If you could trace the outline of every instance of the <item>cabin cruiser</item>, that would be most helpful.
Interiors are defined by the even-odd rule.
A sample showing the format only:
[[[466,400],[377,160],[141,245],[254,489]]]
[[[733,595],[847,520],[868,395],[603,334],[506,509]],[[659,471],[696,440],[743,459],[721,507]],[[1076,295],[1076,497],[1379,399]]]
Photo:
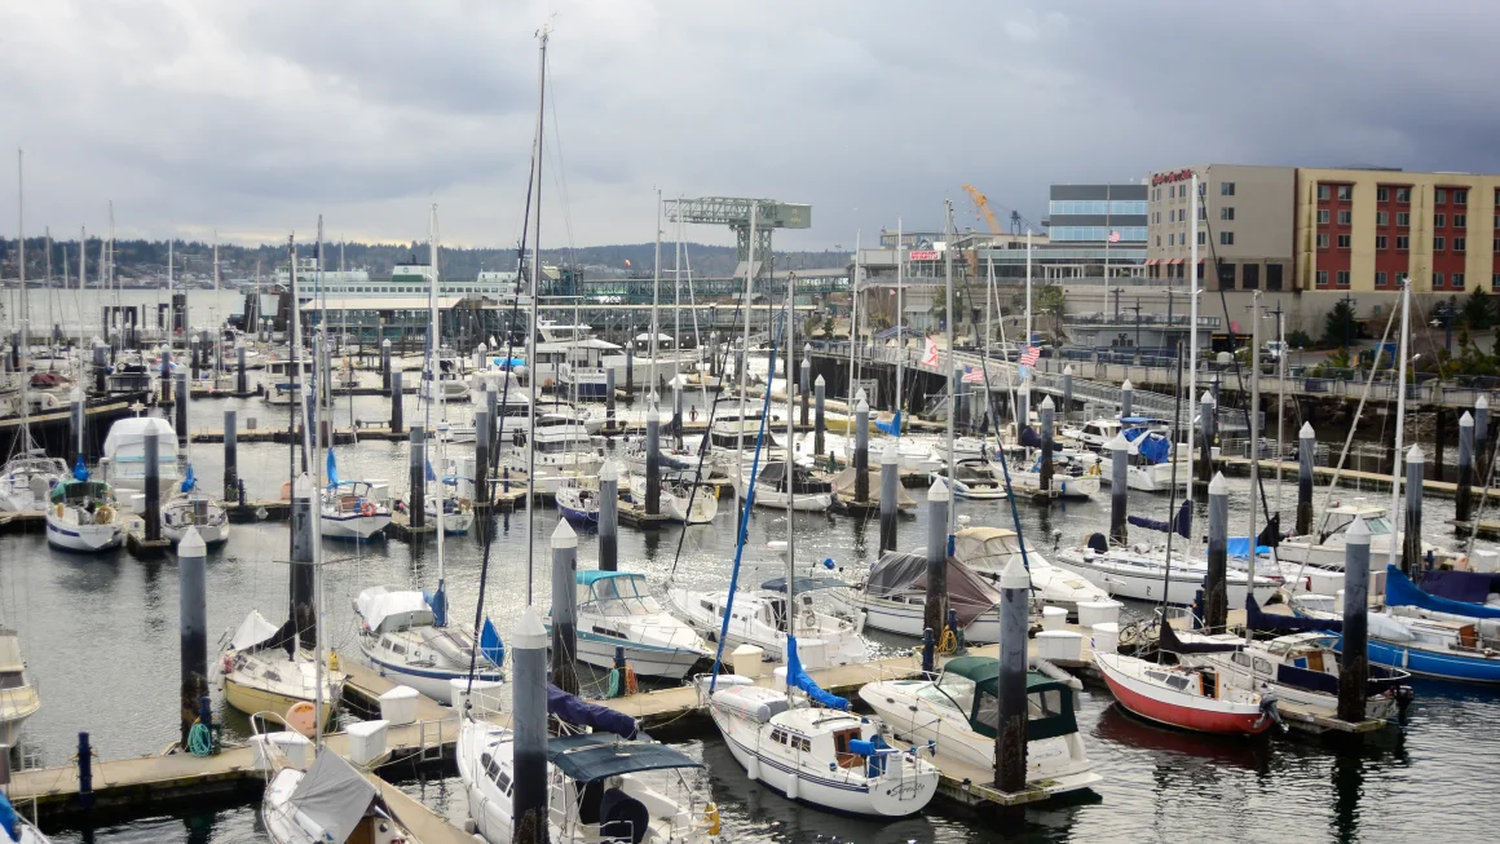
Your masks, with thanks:
[[[988,463],[981,460],[957,460],[952,470],[944,470],[931,473],[930,482],[941,482],[948,486],[956,497],[971,500],[996,500],[1006,498],[1008,494],[1002,479],[998,479],[992,472]]]
[[[510,466],[513,471],[525,473],[534,461],[535,475],[534,484],[538,491],[555,494],[559,486],[573,479],[597,475],[602,467],[603,459],[585,425],[571,415],[550,413],[538,415],[530,455],[518,449],[510,455]]]
[[[150,393],[153,389],[154,376],[151,368],[140,353],[135,351],[123,351],[115,356],[106,373],[106,393],[113,395],[144,393]]]
[[[1161,603],[1164,583],[1168,584],[1165,603],[1181,606],[1192,605],[1203,586],[1207,572],[1206,560],[1187,558],[1175,550],[1167,572],[1165,550],[1142,543],[1127,547],[1110,545],[1101,534],[1093,534],[1086,546],[1064,548],[1054,552],[1053,561],[1055,565],[1085,578],[1109,592],[1112,597]],[[1248,572],[1229,568],[1226,574],[1229,606],[1244,605],[1247,588],[1252,590],[1257,601],[1263,604],[1285,583],[1280,575],[1256,572],[1253,576]]]
[[[157,445],[157,473],[159,487],[163,500],[170,495],[173,486],[180,482],[177,433],[169,421],[159,417],[138,416],[119,419],[110,428],[103,445],[103,458],[100,462],[106,480],[123,494],[129,492],[143,492],[147,472],[145,462],[145,439],[149,436],[155,437]]]
[[[964,564],[980,578],[997,586],[1002,572],[1013,559],[1021,559],[1029,574],[1034,595],[1044,605],[1066,608],[1070,614],[1076,614],[1080,603],[1108,601],[1110,597],[1105,590],[1079,575],[1052,565],[1030,542],[1024,543],[1024,560],[1022,553],[1023,541],[1013,530],[987,527],[959,529],[954,535],[954,558]]]
[[[988,776],[995,770],[996,735],[999,727],[999,660],[987,657],[967,656],[949,660],[936,680],[889,680],[866,684],[858,695],[896,737],[911,743],[932,742],[937,756]],[[1053,796],[1090,787],[1102,779],[1087,755],[1075,720],[1074,687],[1037,671],[1027,673],[1027,785]]]
[[[257,610],[252,610],[239,627],[225,636],[216,668],[226,703],[249,716],[266,710],[279,714],[286,713],[299,704],[313,704],[318,694],[318,667],[312,652],[299,646],[297,632],[291,620],[279,627],[271,623]],[[322,705],[317,714],[320,723],[326,723],[340,699],[347,676],[337,670],[332,657],[322,671]]]
[[[1173,446],[1167,434],[1139,427],[1126,429],[1123,433],[1128,442],[1126,480],[1129,489],[1151,492],[1165,492],[1174,488],[1185,489],[1191,477],[1191,457]],[[1100,481],[1113,484],[1114,470],[1112,452],[1105,448],[1100,450],[1098,462]]]
[[[1390,557],[1392,525],[1387,517],[1388,508],[1367,504],[1363,498],[1357,498],[1348,504],[1338,503],[1326,510],[1314,534],[1284,538],[1276,548],[1277,559],[1283,563],[1302,564],[1341,572],[1344,567],[1347,532],[1357,518],[1362,518],[1370,534],[1370,563],[1372,572],[1383,572],[1388,564],[1400,566],[1405,537],[1404,532],[1398,532],[1396,540],[1397,554],[1393,561]],[[1427,542],[1424,537],[1422,544],[1424,562],[1430,558],[1432,566],[1457,565],[1467,560],[1462,552]]]
[[[304,384],[308,382],[310,366],[305,358],[299,358],[294,366],[289,357],[267,361],[263,370],[261,384],[264,401],[271,405],[288,406],[296,402]]]
[[[631,572],[589,570],[576,572],[577,584],[585,590],[576,608],[578,660],[603,669],[614,668],[616,649],[623,647],[626,659],[637,675],[680,680],[713,656],[713,651],[694,629],[664,610],[646,588],[646,575]]]
[[[354,609],[359,619],[359,645],[364,662],[381,675],[399,685],[406,685],[441,703],[449,703],[452,680],[500,682],[504,650],[496,630],[487,618],[480,636],[476,636],[471,625],[449,624],[447,601],[442,588],[430,595],[418,590],[399,590],[376,585],[362,590],[354,601]]]

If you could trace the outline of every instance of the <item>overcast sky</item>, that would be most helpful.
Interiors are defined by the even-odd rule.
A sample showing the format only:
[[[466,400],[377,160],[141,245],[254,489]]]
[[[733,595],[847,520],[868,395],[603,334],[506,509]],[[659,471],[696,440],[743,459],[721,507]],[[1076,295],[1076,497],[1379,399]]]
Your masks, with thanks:
[[[518,238],[536,111],[538,26],[552,26],[543,235],[547,247],[647,241],[654,235],[655,194],[766,196],[813,204],[813,229],[778,237],[782,248],[850,247],[903,217],[908,227],[941,226],[943,199],[954,200],[958,226],[982,226],[959,186],[978,185],[1004,218],[1012,208],[1039,223],[1050,183],[1138,179],[1154,169],[1206,161],[1312,165],[1375,164],[1417,169],[1500,172],[1500,105],[1491,56],[1500,10],[1491,0],[1433,0],[1420,8],[1390,0],[1321,0],[1311,3],[1091,2],[776,0],[718,3],[689,0],[405,0],[88,0],[0,0],[0,149],[26,149],[27,233],[101,231],[112,198],[119,236],[222,238],[245,242],[311,237],[320,211],[332,238],[402,240],[425,237],[428,203],[438,203],[444,243],[506,246]],[[16,233],[14,161],[0,168],[0,228]],[[729,243],[728,231],[696,226],[689,238]]]

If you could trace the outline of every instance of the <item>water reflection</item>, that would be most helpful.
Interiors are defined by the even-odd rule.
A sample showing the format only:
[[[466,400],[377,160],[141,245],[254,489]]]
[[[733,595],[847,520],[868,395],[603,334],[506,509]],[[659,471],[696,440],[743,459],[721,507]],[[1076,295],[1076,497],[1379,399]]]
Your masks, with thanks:
[[[1116,703],[1112,703],[1101,712],[1092,734],[1094,739],[1111,742],[1132,749],[1167,755],[1175,767],[1195,781],[1214,781],[1217,777],[1221,766],[1256,772],[1265,771],[1270,753],[1267,740],[1209,736],[1159,726],[1133,716]]]

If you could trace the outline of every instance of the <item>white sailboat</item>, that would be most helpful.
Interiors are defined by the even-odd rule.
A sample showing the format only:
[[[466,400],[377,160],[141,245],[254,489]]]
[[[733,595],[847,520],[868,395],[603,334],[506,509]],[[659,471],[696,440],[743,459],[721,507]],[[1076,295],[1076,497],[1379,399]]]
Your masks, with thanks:
[[[503,646],[493,624],[486,618],[480,636],[476,636],[471,625],[449,623],[442,559],[440,555],[438,588],[430,596],[422,591],[374,587],[363,589],[353,603],[360,620],[359,641],[362,657],[373,670],[396,683],[408,686],[441,703],[450,703],[452,680],[502,681]]]
[[[230,526],[227,511],[220,500],[199,488],[191,459],[191,441],[189,438],[186,455],[186,468],[182,482],[175,487],[171,496],[161,506],[162,535],[173,543],[180,543],[190,528],[196,529],[203,542],[208,545],[222,544],[229,538]],[[190,402],[190,388],[186,394],[177,396],[177,401]]]
[[[113,487],[106,482],[92,480],[80,454],[71,476],[63,479],[52,487],[45,513],[48,544],[59,549],[84,552],[98,552],[117,548],[124,543],[126,519],[119,511]]]

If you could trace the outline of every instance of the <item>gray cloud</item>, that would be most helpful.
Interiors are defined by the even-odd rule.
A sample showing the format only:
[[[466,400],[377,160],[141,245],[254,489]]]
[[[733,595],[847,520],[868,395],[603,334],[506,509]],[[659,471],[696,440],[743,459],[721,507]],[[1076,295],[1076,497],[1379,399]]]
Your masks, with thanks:
[[[974,183],[998,206],[1040,221],[1049,182],[1140,178],[1152,169],[1198,161],[1326,164],[1371,163],[1427,169],[1497,170],[1500,156],[1492,147],[1500,112],[1485,61],[1500,10],[1477,0],[1432,3],[1419,15],[1395,1],[1242,4],[1080,2],[812,3],[703,4],[679,0],[567,0],[497,4],[465,0],[207,4],[184,0],[0,0],[0,148],[27,148],[28,229],[102,227],[106,200],[115,199],[122,234],[221,233],[247,241],[309,231],[321,211],[333,233],[401,241],[423,236],[427,203],[439,202],[445,239],[466,244],[509,244],[518,236],[535,113],[536,27],[552,25],[543,238],[551,246],[650,239],[655,195],[760,195],[813,203],[815,229],[781,237],[786,246],[845,245],[903,216],[908,227],[941,225],[943,198],[954,199],[958,225],[980,225],[958,186]],[[14,232],[13,203],[0,201],[0,228]],[[728,232],[695,229],[692,238],[725,243]]]

